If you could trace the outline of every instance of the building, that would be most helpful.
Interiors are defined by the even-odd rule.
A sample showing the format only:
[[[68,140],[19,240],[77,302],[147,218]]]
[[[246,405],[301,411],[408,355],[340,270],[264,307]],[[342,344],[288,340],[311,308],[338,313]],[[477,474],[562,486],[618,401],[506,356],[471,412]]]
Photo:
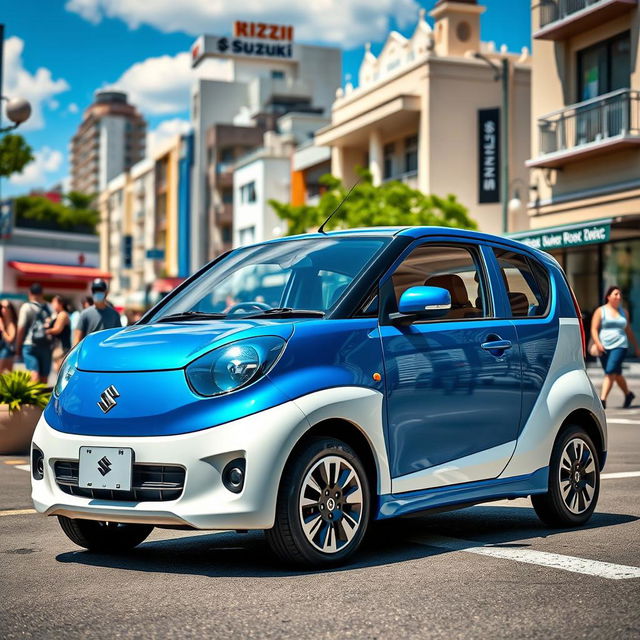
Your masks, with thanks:
[[[532,7],[533,56],[532,79],[532,149],[528,165],[531,169],[529,215],[532,232],[517,235],[519,239],[551,252],[562,264],[583,310],[590,314],[601,302],[604,291],[613,283],[622,287],[636,334],[640,334],[640,55],[639,51],[640,9],[637,0],[576,0],[570,3],[559,0],[546,0]]]
[[[262,132],[276,129],[276,122],[287,114],[302,114],[327,118],[341,77],[341,53],[340,49],[296,44],[292,39],[293,29],[277,30],[284,40],[274,41],[240,35],[254,31],[238,28],[242,23],[236,23],[234,37],[201,36],[191,48],[194,67],[205,63],[208,58],[214,57],[225,61],[226,77],[217,80],[199,79],[193,87],[191,113],[194,132],[191,237],[191,268],[196,269],[231,245],[232,203],[228,201],[232,185],[231,168],[241,155],[262,145]],[[219,129],[220,125],[235,126],[239,129]],[[246,128],[256,128],[254,132],[246,132]]]
[[[89,194],[97,194],[105,188],[108,182],[124,171],[128,170],[145,156],[146,138],[146,123],[134,106],[128,103],[126,94],[118,91],[108,90],[100,90],[95,93],[95,102],[86,109],[81,123],[70,144],[71,178],[71,189]]]
[[[408,38],[392,31],[378,57],[368,49],[360,66],[358,88],[348,85],[338,93],[331,112],[331,124],[316,134],[316,145],[331,147],[331,172],[350,186],[357,180],[357,166],[369,167],[375,185],[388,180],[400,180],[424,192],[440,195],[455,194],[484,231],[500,233],[506,225],[511,231],[529,227],[525,209],[512,212],[505,226],[502,220],[500,160],[500,136],[507,134],[510,175],[506,186],[510,198],[527,185],[528,173],[525,166],[530,150],[530,60],[526,49],[520,54],[508,53],[504,47],[498,52],[493,44],[480,42],[480,18],[485,9],[474,0],[454,1],[439,0],[431,13],[436,23],[432,30],[422,10],[414,33]],[[501,82],[497,78],[504,60],[508,66],[509,132],[501,131],[500,109],[502,100]]]
[[[100,194],[99,205],[101,216],[101,265],[112,274],[111,297],[116,306],[137,310],[144,310],[173,288],[189,274],[188,256],[189,252],[189,188],[191,184],[191,134],[176,137],[152,157],[144,159],[109,182],[106,189]]]

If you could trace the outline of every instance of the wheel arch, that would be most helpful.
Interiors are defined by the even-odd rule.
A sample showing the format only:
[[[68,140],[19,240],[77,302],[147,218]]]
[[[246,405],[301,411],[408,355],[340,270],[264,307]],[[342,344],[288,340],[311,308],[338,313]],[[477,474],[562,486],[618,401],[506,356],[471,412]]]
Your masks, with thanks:
[[[601,470],[604,466],[606,456],[605,441],[604,434],[600,423],[592,413],[586,409],[576,409],[569,414],[564,420],[557,434],[554,442],[554,446],[562,431],[567,424],[575,424],[583,427],[592,440],[597,449],[598,459]]]

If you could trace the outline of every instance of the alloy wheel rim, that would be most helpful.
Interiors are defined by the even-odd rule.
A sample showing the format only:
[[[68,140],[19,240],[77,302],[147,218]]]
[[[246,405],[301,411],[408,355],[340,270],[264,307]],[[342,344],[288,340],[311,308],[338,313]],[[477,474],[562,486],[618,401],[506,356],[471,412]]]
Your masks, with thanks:
[[[571,513],[579,515],[585,512],[590,506],[595,495],[597,480],[597,469],[594,455],[588,444],[582,438],[573,438],[567,444],[562,452],[558,476],[561,497],[564,503]]]
[[[361,480],[354,467],[344,458],[331,454],[318,460],[307,473],[302,484],[299,496],[299,515],[302,529],[307,540],[316,550],[329,554],[336,553],[343,550],[354,538],[361,525],[363,508],[363,494]]]

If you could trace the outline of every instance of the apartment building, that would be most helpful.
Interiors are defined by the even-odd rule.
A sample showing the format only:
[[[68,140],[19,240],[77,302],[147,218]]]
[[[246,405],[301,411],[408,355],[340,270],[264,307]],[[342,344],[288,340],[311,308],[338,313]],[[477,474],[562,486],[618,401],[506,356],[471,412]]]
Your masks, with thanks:
[[[128,170],[145,156],[146,138],[146,122],[134,106],[128,103],[126,93],[110,90],[100,90],[95,93],[95,101],[85,110],[83,119],[70,144],[71,180],[71,189],[89,194],[96,194],[104,189],[108,182],[124,171]]]
[[[533,57],[532,72],[532,149],[528,165],[531,171],[528,213],[532,231],[518,235],[518,239],[551,252],[562,264],[583,310],[590,314],[601,302],[603,293],[608,286],[616,284],[621,287],[629,307],[635,331],[640,332],[640,55],[639,50],[640,10],[637,0],[546,0],[532,4]]]
[[[331,112],[331,125],[316,133],[316,146],[331,148],[331,171],[349,186],[357,180],[357,166],[369,167],[375,184],[390,180],[400,180],[424,192],[440,195],[455,194],[468,209],[483,231],[498,233],[528,228],[526,207],[512,208],[506,221],[502,202],[515,200],[527,185],[528,172],[525,166],[530,150],[530,58],[527,51],[509,53],[505,47],[480,41],[480,20],[485,8],[473,0],[439,0],[430,14],[435,21],[432,29],[422,10],[413,33],[408,39],[393,30],[378,56],[367,48],[359,70],[358,85],[355,89],[350,83],[338,93]],[[506,135],[509,172],[506,182],[500,170],[501,139]],[[501,75],[505,70],[509,119],[504,131],[501,109],[503,99]]]

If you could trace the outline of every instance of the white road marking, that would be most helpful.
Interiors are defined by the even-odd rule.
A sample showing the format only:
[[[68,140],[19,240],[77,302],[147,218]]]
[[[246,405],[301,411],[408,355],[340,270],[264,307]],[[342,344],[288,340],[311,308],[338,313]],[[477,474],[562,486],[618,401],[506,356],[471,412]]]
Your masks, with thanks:
[[[496,546],[479,542],[439,536],[431,536],[421,539],[411,539],[412,542],[422,545],[445,549],[449,551],[461,551],[542,566],[614,580],[640,578],[640,567],[622,565],[528,549]]]
[[[15,467],[14,468],[29,472],[30,470],[30,465],[28,464],[24,464],[26,465],[15,465]]]
[[[620,424],[629,424],[640,425],[640,420],[636,420],[621,418],[610,418],[612,419],[607,419],[607,423]]]
[[[23,515],[28,514],[32,514],[36,513],[36,509],[14,509],[12,510],[0,510],[0,517],[6,516]]]
[[[607,473],[601,474],[601,479],[614,479],[621,478],[640,477],[640,471],[630,471],[628,472],[617,472]]]

